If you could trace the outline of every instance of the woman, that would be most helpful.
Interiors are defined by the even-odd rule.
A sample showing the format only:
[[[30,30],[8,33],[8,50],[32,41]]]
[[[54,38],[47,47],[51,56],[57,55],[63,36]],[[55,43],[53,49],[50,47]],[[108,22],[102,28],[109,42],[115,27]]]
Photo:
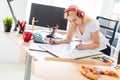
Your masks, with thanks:
[[[62,40],[55,40],[51,39],[49,42],[52,44],[60,44],[67,43],[71,42],[74,36],[75,36],[81,41],[83,42],[81,43],[80,43],[77,45],[76,46],[77,49],[80,50],[95,49],[101,50],[106,48],[106,40],[104,36],[100,34],[99,29],[99,25],[97,21],[92,19],[86,15],[85,14],[82,10],[78,9],[78,7],[74,5],[71,6],[67,9],[65,9],[64,14],[65,18],[70,22],[70,24],[66,38]]]

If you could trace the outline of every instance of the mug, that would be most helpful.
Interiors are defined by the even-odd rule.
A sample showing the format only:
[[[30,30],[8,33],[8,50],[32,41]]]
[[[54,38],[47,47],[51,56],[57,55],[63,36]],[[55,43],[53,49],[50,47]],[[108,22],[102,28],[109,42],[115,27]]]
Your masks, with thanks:
[[[31,40],[32,34],[31,32],[23,32],[23,38],[24,42],[29,42]]]

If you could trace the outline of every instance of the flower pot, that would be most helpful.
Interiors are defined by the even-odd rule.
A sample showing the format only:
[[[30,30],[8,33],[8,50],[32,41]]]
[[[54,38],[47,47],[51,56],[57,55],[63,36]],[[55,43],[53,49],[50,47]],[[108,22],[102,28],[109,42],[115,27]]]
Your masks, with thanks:
[[[11,27],[13,26],[4,26],[5,33],[6,32],[10,32],[11,31]]]

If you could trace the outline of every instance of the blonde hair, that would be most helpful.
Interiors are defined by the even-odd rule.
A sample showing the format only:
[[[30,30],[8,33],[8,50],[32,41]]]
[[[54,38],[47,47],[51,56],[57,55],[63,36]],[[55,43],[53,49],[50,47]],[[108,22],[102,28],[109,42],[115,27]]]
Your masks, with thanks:
[[[89,22],[93,20],[88,16],[86,14],[81,18],[83,23],[83,24],[87,24]],[[73,11],[69,11],[69,13],[65,12],[64,14],[64,18],[68,19],[67,18],[67,17],[72,16],[77,16],[77,12]],[[82,10],[80,9],[79,8],[79,7],[75,5],[72,5],[68,7],[71,8],[76,8],[76,10]],[[74,25],[70,24],[70,26],[69,26],[73,31],[74,33],[76,29],[76,27]]]
[[[88,16],[85,14],[82,19],[82,20],[85,25],[88,21],[89,22],[93,20]],[[73,11],[69,11],[69,14],[67,14],[67,12],[65,17],[67,18],[69,16],[76,16],[77,14],[77,12]],[[68,7],[71,8],[76,8],[76,10],[82,10],[80,9],[79,8],[77,5],[72,5]]]
[[[66,20],[68,16],[72,16],[77,14],[76,13],[75,11],[69,11],[69,15],[68,12],[66,12],[64,13],[64,17]],[[67,8],[74,8],[78,9],[79,8],[75,5],[72,5]]]

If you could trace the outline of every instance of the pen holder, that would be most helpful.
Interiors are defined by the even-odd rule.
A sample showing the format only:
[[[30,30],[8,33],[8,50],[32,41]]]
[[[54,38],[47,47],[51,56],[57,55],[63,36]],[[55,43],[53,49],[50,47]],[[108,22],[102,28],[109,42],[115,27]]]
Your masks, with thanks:
[[[18,25],[20,26],[19,33],[22,34],[23,34],[25,28],[26,22],[27,21],[22,21],[21,23],[18,19]]]
[[[23,34],[25,27],[26,26],[24,26],[20,28],[19,33],[22,34]]]

